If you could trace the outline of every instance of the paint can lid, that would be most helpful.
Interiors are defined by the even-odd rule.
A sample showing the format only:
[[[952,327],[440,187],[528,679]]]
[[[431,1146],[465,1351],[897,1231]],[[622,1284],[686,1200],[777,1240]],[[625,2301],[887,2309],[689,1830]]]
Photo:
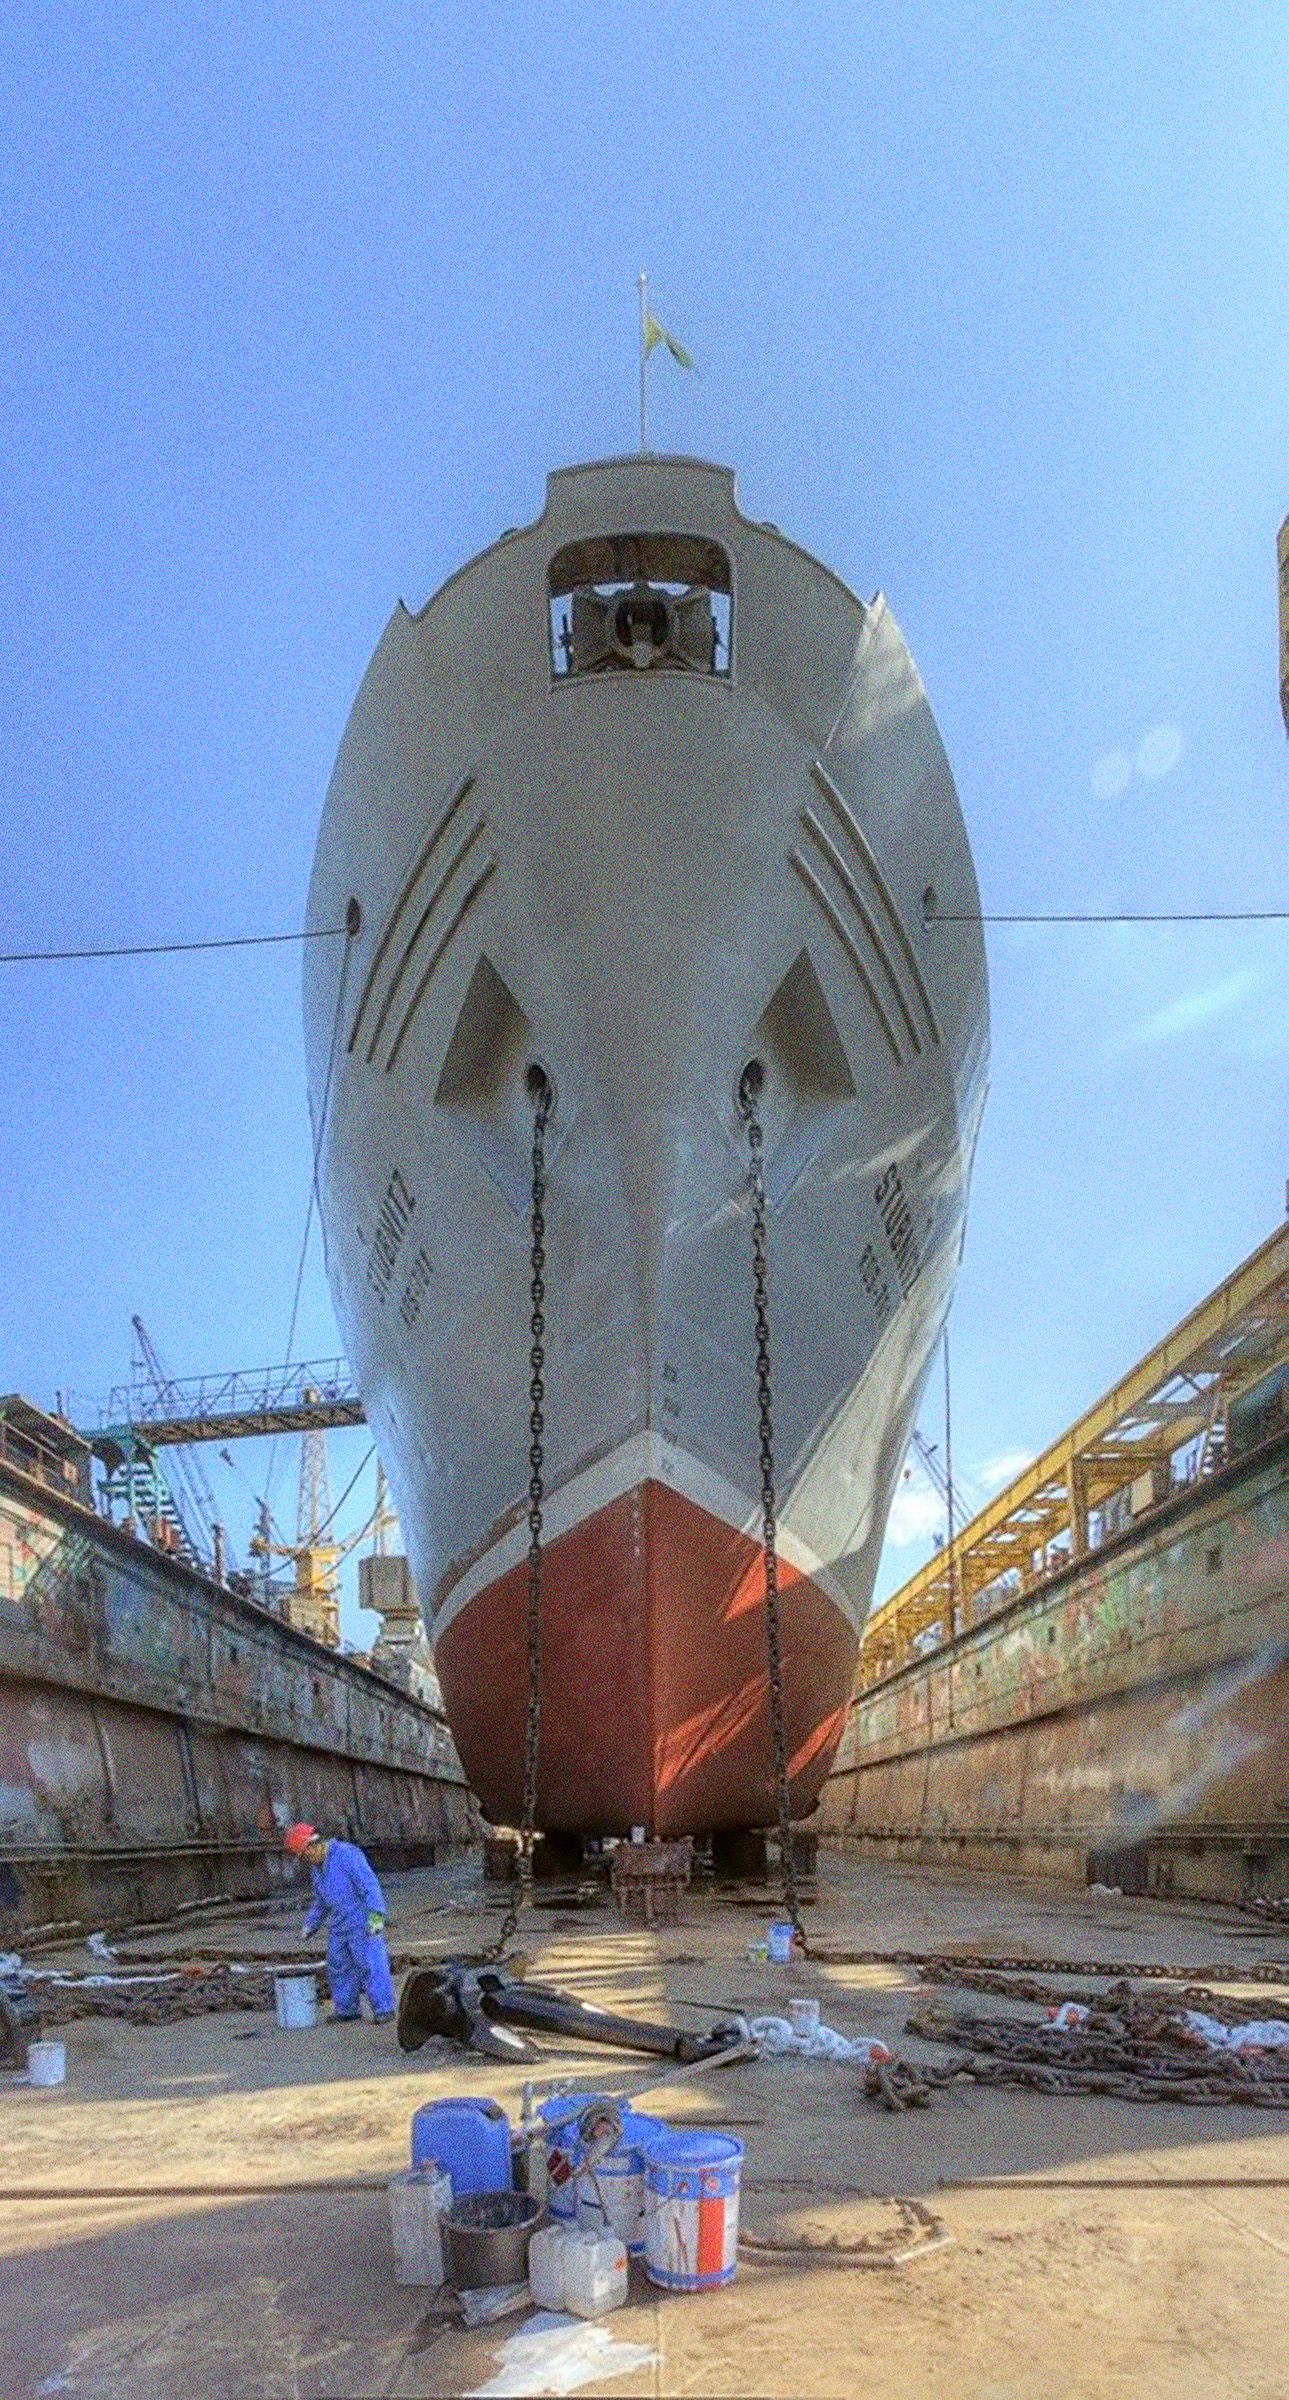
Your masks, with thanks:
[[[664,2127],[660,2133],[649,2138],[644,2146],[644,2163],[695,2171],[718,2168],[727,2168],[740,2164],[744,2155],[744,2144],[733,2137],[711,2132],[684,2132]]]

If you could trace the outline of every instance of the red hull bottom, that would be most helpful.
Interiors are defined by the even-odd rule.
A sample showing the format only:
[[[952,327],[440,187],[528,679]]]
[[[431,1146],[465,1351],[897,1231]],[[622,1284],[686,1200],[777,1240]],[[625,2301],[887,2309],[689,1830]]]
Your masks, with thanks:
[[[657,1481],[648,1480],[553,1541],[543,1556],[541,1716],[537,1822],[549,1831],[622,1832],[637,1824],[660,1837],[776,1821],[762,1546]],[[467,1777],[491,1821],[517,1825],[522,1818],[526,1703],[527,1566],[524,1562],[472,1597],[434,1645],[451,1726]],[[786,1737],[793,1816],[800,1818],[814,1805],[840,1738],[856,1661],[858,1639],[848,1621],[817,1584],[779,1561]]]

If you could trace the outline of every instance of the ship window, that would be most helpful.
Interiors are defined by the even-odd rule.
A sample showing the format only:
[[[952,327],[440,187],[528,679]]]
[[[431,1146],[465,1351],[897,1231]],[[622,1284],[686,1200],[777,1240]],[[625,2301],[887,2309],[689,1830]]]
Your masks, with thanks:
[[[552,674],[558,680],[589,673],[671,670],[729,678],[732,662],[732,581],[729,559],[720,545],[696,535],[648,533],[603,535],[567,545],[551,561],[548,576],[548,608]]]

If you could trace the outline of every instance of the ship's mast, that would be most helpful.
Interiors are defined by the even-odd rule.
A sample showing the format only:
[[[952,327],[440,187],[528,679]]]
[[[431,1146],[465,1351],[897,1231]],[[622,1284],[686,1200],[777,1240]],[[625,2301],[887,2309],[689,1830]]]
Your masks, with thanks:
[[[643,455],[647,449],[646,386],[647,333],[648,315],[647,292],[647,274],[642,270],[638,276],[639,294],[639,408],[640,450]]]

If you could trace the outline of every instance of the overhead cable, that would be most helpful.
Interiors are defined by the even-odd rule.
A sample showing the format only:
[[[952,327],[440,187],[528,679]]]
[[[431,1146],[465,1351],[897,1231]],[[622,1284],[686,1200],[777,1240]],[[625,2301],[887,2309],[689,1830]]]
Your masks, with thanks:
[[[310,1187],[286,1348],[286,1362],[290,1364],[300,1303],[303,1278],[315,1205],[318,1200],[318,1167],[326,1124],[345,993],[353,944],[360,922],[356,903],[351,902],[349,920],[344,928],[346,943],[340,971],[323,1094],[314,1141]],[[266,1504],[272,1489],[278,1438],[275,1432],[271,1446],[265,1481]]]
[[[1289,922],[1289,908],[1264,910],[1061,912],[968,912],[928,911],[923,919],[926,924],[1108,925],[1117,924],[1192,924],[1238,922]]]
[[[344,924],[289,932],[165,942],[0,953],[0,964],[41,963],[164,955],[270,946],[332,938],[348,931]]]
[[[338,1499],[316,1529],[316,1538],[320,1538],[333,1523],[362,1475],[376,1454],[376,1446],[372,1443]],[[350,1545],[361,1538],[375,1524],[376,1511],[357,1535],[350,1537]]]

